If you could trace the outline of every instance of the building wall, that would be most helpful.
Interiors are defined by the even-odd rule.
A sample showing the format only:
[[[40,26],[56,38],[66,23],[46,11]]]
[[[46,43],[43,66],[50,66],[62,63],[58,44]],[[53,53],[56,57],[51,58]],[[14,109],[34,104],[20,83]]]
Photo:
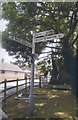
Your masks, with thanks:
[[[3,79],[11,80],[12,79],[13,80],[18,78],[19,79],[24,79],[25,75],[25,73],[18,72],[6,71],[4,72],[6,73],[1,73],[1,70],[0,72],[0,81],[5,80]]]

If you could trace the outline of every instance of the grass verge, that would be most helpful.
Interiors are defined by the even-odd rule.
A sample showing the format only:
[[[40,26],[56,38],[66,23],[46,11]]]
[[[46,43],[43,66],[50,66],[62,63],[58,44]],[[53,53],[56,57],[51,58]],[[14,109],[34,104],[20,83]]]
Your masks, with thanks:
[[[76,98],[73,96],[72,95],[70,91],[69,90],[63,91],[65,90],[51,90],[44,88],[35,88],[35,93],[37,93],[37,95],[35,95],[35,104],[34,102],[35,106],[33,119],[34,118],[58,118],[68,120],[72,119],[70,120],[72,120],[76,118],[76,112],[78,108],[76,106]],[[29,100],[17,100],[16,101],[15,96],[11,96],[13,97],[8,98],[5,104],[3,101],[3,109],[4,111],[8,116],[10,120],[14,118],[26,118],[28,117],[29,107]],[[27,91],[23,90],[22,92],[25,97],[26,97],[26,93],[30,92],[29,91],[29,90]]]

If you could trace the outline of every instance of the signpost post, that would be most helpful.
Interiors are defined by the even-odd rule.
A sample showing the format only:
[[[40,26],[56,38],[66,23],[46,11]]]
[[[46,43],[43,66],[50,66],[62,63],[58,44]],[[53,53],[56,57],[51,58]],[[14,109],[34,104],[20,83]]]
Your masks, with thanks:
[[[30,89],[30,93],[29,106],[29,112],[30,116],[33,116],[34,110],[34,63],[35,49],[35,31],[33,31],[33,35],[32,46],[32,55],[31,64],[32,62],[31,67],[31,78]]]
[[[13,36],[9,36],[10,39],[17,42],[21,44],[29,47],[32,48],[32,57],[31,64],[32,62],[31,66],[32,70],[31,68],[31,78],[30,91],[29,104],[29,108],[30,116],[33,116],[34,110],[34,63],[35,49],[35,43],[42,42],[50,41],[56,39],[57,39],[61,38],[65,35],[61,33],[62,34],[53,34],[54,31],[52,30],[47,30],[49,31],[38,32],[40,33],[35,33],[35,31],[33,31],[33,37],[32,44],[31,44],[28,42],[24,40],[17,38],[16,38]]]

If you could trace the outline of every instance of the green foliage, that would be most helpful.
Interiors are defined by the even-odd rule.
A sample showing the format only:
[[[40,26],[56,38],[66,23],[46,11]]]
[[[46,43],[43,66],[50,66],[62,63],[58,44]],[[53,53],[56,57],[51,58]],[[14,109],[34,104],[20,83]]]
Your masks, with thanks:
[[[16,36],[25,40],[26,40],[31,43],[32,41],[32,35],[30,31],[32,31],[34,26],[36,26],[36,30],[39,31],[47,30],[50,29],[54,29],[55,33],[64,32],[62,33],[67,34],[70,28],[70,24],[72,15],[72,13],[75,9],[76,7],[76,3],[54,3],[48,2],[44,3],[42,2],[38,3],[32,2],[19,2],[21,3],[13,2],[9,2],[7,3],[3,3],[3,18],[9,21],[8,28],[6,31],[7,33],[11,33],[12,35],[16,35]],[[44,48],[46,43],[39,43],[41,44],[36,44],[36,53],[40,54],[42,49]],[[6,40],[8,43],[9,49],[7,49],[6,44],[2,47],[5,47],[9,52],[12,45],[13,47],[14,51],[16,47],[15,44],[17,43],[13,44],[15,42],[11,42],[12,44],[13,45],[9,44],[8,40]],[[19,43],[20,50],[22,51],[22,50]],[[28,54],[28,52],[25,56],[25,59]],[[14,55],[16,52],[13,51]],[[26,48],[28,49],[27,53],[29,50],[29,48]],[[8,35],[6,38],[8,39]],[[73,40],[69,41],[72,42],[72,41]],[[22,58],[24,56],[23,54]],[[21,52],[20,54],[22,54]],[[3,35],[4,37],[4,34]]]
[[[9,36],[8,35],[9,33],[12,34],[12,35],[24,40],[25,40],[31,43],[32,41],[32,36],[31,31],[32,31],[34,26],[36,22],[36,18],[35,17],[37,13],[37,3],[21,3],[7,2],[9,3],[4,3],[3,6],[3,18],[9,21],[9,23],[7,27],[6,31],[3,32],[3,47],[6,48],[10,55],[15,55],[17,59],[21,57],[20,56],[25,59],[23,62],[29,61],[29,59],[31,55],[31,49],[27,47],[20,45],[20,44],[13,41],[9,40]],[[36,53],[39,54],[40,54],[40,53],[43,48],[44,46],[45,48],[45,44],[40,43],[42,44],[37,45],[39,44],[36,44]]]
[[[39,68],[40,72],[44,74],[45,77],[49,74],[47,73],[51,71],[51,67],[50,62],[51,64],[50,58],[45,59],[47,60],[44,59],[37,63],[37,65]]]
[[[32,36],[31,32],[33,29],[34,26],[37,32],[47,30],[54,29],[54,33],[64,33],[64,37],[60,40],[63,42],[59,44],[62,48],[61,52],[62,54],[62,59],[61,66],[65,66],[69,74],[71,74],[72,78],[72,81],[75,81],[76,79],[75,74],[76,76],[75,65],[74,57],[76,54],[76,50],[78,46],[77,47],[78,38],[77,34],[78,30],[77,31],[78,26],[77,21],[78,23],[78,18],[77,14],[78,8],[78,2],[59,2],[61,3],[53,2],[22,2],[18,3],[14,2],[10,2],[6,3],[3,3],[3,18],[9,21],[9,23],[5,32],[4,34],[3,32],[3,37],[5,37],[5,39],[3,39],[3,47],[7,49],[8,52],[9,50],[10,55],[16,55],[18,60],[20,56],[26,60],[24,61],[29,61],[29,57],[31,56],[31,49],[30,49],[12,41],[9,41],[8,36],[7,34],[9,33],[13,35],[23,39],[31,43],[32,41]],[[41,52],[45,47],[47,43],[46,41],[46,43],[42,43],[36,44],[36,53],[38,54],[42,53]],[[74,86],[73,88],[76,88],[74,83],[72,82],[72,86]],[[42,68],[44,72],[45,70],[45,65]],[[60,52],[58,48],[57,52]],[[49,43],[51,43],[50,41]],[[59,57],[60,59],[60,56]],[[56,70],[56,67],[55,68]]]

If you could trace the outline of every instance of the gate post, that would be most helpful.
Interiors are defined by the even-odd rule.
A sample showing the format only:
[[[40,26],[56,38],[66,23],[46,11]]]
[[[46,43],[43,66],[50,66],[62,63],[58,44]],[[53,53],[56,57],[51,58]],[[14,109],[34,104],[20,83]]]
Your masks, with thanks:
[[[27,89],[27,78],[25,78],[25,89]]]
[[[39,76],[39,88],[41,88],[41,76]]]
[[[18,97],[18,77],[17,79],[16,83],[17,81],[16,86],[16,93]]]
[[[30,82],[31,78],[29,78],[29,90],[30,88]]]
[[[5,78],[4,85],[4,100],[6,103],[6,90],[7,88],[6,84],[7,80]]]

